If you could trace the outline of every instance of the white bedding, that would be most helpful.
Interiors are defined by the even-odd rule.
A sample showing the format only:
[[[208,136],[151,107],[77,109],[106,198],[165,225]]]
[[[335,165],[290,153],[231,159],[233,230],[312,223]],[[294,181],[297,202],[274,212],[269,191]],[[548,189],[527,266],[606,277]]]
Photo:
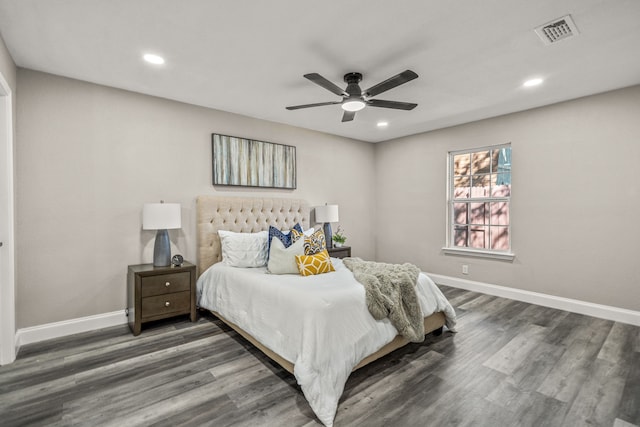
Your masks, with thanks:
[[[315,276],[273,275],[266,273],[266,268],[234,268],[218,262],[202,274],[197,283],[198,306],[217,312],[249,333],[265,346],[295,365],[294,374],[304,394],[319,420],[327,426],[332,426],[338,403],[348,377],[355,366],[365,357],[377,351],[396,336],[397,332],[387,319],[375,321],[366,308],[364,289],[339,259],[331,258],[336,271]],[[439,311],[445,312],[448,329],[455,327],[455,312],[441,292],[426,274],[420,273],[417,288],[420,305],[425,317]]]

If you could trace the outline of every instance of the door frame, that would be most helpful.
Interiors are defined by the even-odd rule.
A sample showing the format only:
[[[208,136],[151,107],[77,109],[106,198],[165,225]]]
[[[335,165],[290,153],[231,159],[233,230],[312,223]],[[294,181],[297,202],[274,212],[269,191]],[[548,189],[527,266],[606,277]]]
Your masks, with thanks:
[[[13,362],[16,356],[15,299],[15,209],[14,176],[14,141],[13,118],[13,91],[0,71],[0,122],[6,130],[0,133],[0,149],[6,152],[6,170],[2,172],[4,168],[0,168],[0,173],[5,173],[6,188],[0,189],[6,196],[7,217],[0,226],[0,239],[3,243],[0,256],[0,366]]]

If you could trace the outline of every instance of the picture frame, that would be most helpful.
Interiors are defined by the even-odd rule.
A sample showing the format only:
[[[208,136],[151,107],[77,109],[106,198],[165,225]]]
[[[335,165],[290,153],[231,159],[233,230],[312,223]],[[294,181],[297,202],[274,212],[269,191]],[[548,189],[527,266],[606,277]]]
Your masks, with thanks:
[[[292,146],[232,136],[212,133],[212,165],[213,185],[253,187],[287,189],[296,189],[297,185],[296,147]]]

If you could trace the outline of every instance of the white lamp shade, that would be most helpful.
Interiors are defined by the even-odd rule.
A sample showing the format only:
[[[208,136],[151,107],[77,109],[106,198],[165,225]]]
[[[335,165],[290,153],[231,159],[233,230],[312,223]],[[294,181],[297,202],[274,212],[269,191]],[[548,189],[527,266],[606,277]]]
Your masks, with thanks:
[[[323,206],[319,206],[315,208],[315,214],[316,222],[320,223],[324,223],[339,222],[339,216],[338,205],[325,205]]]
[[[180,204],[176,203],[146,203],[143,208],[143,230],[152,230],[175,229],[181,228],[181,211]]]

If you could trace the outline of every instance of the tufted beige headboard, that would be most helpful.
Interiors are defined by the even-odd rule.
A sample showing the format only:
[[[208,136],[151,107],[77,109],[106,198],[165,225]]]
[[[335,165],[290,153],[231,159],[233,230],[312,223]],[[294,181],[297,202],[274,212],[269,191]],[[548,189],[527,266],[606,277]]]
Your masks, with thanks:
[[[272,225],[280,229],[289,229],[297,223],[301,224],[305,229],[309,227],[310,217],[310,208],[306,201],[295,199],[263,198],[241,198],[206,196],[198,196],[196,200],[197,230],[197,239],[198,251],[197,260],[198,276],[208,268],[221,260],[221,245],[217,230],[225,230],[239,232],[256,232],[266,230]]]

